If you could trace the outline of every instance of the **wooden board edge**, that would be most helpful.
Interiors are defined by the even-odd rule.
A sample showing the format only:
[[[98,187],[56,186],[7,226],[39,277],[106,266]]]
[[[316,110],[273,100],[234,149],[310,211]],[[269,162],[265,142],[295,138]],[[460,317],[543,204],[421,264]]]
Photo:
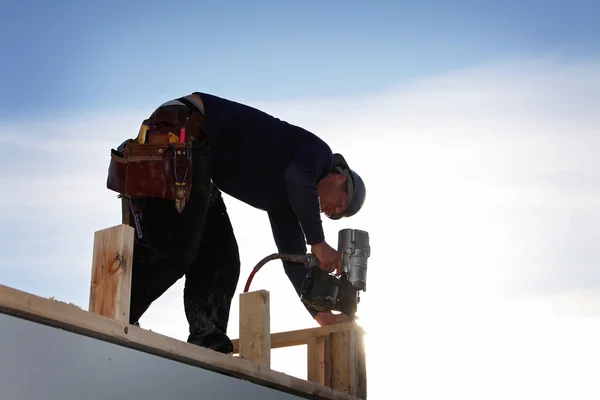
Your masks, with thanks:
[[[333,333],[351,330],[363,335],[366,333],[363,327],[362,327],[355,322],[348,322],[344,323],[328,325],[320,327],[311,328],[289,331],[279,332],[271,334],[271,349],[302,345],[307,344],[308,338],[315,337],[325,336]],[[233,351],[236,355],[239,351],[239,339],[233,339],[232,342],[234,347]]]
[[[99,315],[62,302],[38,296],[0,284],[0,313],[6,314],[119,345],[216,372],[309,399],[348,400],[362,400],[355,396],[329,388],[325,386],[253,364],[247,360],[220,353],[157,333]]]

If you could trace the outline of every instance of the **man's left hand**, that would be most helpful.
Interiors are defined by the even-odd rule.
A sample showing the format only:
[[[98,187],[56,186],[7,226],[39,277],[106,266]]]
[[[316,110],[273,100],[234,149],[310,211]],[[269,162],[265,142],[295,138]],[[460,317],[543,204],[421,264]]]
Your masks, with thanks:
[[[345,314],[334,314],[331,312],[320,312],[315,316],[315,320],[322,326],[336,324],[344,323],[352,321],[350,317]]]

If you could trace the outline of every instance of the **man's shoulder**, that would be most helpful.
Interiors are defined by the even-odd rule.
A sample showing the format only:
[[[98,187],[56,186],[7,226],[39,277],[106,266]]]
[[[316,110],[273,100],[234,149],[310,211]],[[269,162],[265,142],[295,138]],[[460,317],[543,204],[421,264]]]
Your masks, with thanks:
[[[302,128],[299,128],[306,132],[302,140],[302,145],[301,147],[308,151],[311,159],[318,160],[323,167],[327,169],[332,166],[333,160],[333,152],[331,148],[327,142],[322,138],[316,134],[313,133]]]
[[[213,113],[233,112],[238,116],[242,117],[248,115],[260,115],[260,116],[268,119],[277,120],[277,118],[251,105],[209,93],[197,91],[193,93],[199,96],[205,104],[206,102]]]
[[[200,96],[205,104],[206,112],[218,117],[221,122],[228,121],[229,125],[245,132],[250,131],[255,134],[266,135],[270,135],[277,140],[291,141],[299,145],[305,145],[311,147],[319,155],[332,155],[332,149],[325,140],[314,132],[302,126],[280,118],[258,108],[212,94],[203,92],[193,92]]]

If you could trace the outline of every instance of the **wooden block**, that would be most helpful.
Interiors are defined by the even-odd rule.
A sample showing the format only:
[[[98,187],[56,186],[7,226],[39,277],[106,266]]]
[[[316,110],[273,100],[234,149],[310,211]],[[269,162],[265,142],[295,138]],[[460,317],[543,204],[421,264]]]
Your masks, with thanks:
[[[270,295],[268,291],[264,290],[249,292],[240,294],[239,347],[239,353],[240,357],[247,359],[256,364],[270,369],[271,359],[270,355],[271,349],[270,316]]]
[[[122,224],[95,232],[94,239],[91,281],[89,304],[89,311],[117,320],[129,323],[131,283],[134,238],[134,229],[130,226]]]
[[[331,376],[331,388],[365,399],[367,394],[366,387],[366,365],[363,336],[355,331],[346,330],[342,332],[330,333],[330,340]]]
[[[328,334],[323,336],[311,337],[307,339],[307,380],[321,384],[330,387],[331,383],[330,347]]]

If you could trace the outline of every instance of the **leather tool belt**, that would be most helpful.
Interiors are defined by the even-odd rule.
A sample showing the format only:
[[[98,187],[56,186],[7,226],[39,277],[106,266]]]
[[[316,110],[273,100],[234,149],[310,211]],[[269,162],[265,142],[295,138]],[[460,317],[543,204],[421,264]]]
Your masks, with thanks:
[[[149,119],[144,121],[136,138],[127,140],[116,150],[111,148],[111,158],[108,171],[107,188],[116,192],[129,199],[158,198],[174,201],[176,209],[181,213],[190,197],[193,173],[192,145],[194,141],[206,141],[204,129],[204,117],[196,109],[184,106],[170,105],[156,110]]]

